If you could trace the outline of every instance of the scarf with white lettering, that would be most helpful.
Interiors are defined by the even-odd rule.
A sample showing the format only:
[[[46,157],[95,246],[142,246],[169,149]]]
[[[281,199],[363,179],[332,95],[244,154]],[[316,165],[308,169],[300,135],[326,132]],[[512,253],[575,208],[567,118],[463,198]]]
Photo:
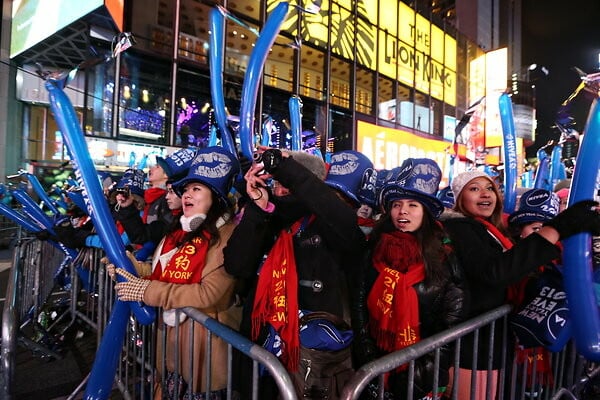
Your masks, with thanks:
[[[373,254],[372,263],[379,274],[368,295],[367,304],[370,314],[369,328],[379,347],[386,351],[396,351],[416,343],[420,340],[418,297],[413,285],[424,280],[425,276],[425,269],[419,244],[413,234],[399,231],[394,231],[382,234]]]
[[[282,230],[269,253],[260,271],[257,286],[252,313],[252,339],[257,340],[261,328],[265,323],[269,323],[281,337],[282,343],[282,361],[288,371],[295,372],[298,366],[300,345],[299,338],[298,297],[298,282],[292,237],[303,227],[310,223],[315,217],[311,217],[307,222],[304,218],[294,223],[291,228]]]

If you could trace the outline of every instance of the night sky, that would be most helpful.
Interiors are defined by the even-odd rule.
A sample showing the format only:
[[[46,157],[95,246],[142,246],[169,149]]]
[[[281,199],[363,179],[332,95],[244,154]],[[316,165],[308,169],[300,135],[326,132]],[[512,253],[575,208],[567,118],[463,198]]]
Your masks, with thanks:
[[[587,73],[598,72],[598,54],[600,50],[600,0],[523,0],[522,60],[524,67],[534,63],[547,67],[550,72],[547,77],[538,71],[531,72],[531,78],[536,85],[538,126],[536,134],[536,143],[528,149],[528,155],[535,155],[535,150],[552,138],[558,138],[558,132],[552,128],[560,105],[580,83],[579,75],[571,69],[575,65]],[[592,100],[590,96],[581,93],[573,103],[570,111],[576,122],[576,129],[583,133],[588,111]]]

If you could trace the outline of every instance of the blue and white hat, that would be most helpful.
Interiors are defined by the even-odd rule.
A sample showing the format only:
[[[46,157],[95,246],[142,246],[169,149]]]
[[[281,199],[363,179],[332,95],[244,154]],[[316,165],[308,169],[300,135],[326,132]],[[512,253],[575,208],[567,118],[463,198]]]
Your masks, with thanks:
[[[188,172],[190,166],[195,157],[196,151],[188,148],[182,148],[164,158],[159,156],[156,157],[156,162],[164,171],[170,180],[178,180],[183,178]]]
[[[363,154],[356,151],[347,150],[338,152],[332,154],[328,172],[325,181],[326,184],[333,188],[342,192],[358,206],[360,206],[361,202],[358,197],[358,193],[364,182],[365,175],[373,175],[373,163]]]
[[[437,219],[445,209],[442,203],[436,196],[441,178],[441,170],[436,162],[430,159],[424,158],[410,158],[405,160],[400,167],[400,171],[395,180],[387,182],[384,186],[380,195],[380,204],[385,210],[389,210],[391,203],[396,200],[405,199],[414,199],[422,203],[431,213]]]
[[[113,188],[116,192],[120,189],[127,189],[131,192],[129,193],[139,196],[143,198],[144,194],[144,184],[146,176],[143,170],[137,169],[127,169],[124,173],[122,177]]]
[[[191,182],[199,182],[207,186],[216,193],[223,202],[227,204],[227,197],[236,175],[240,172],[240,167],[238,159],[231,153],[223,148],[218,146],[212,146],[198,150],[189,168],[188,174],[182,179],[172,184],[173,188],[178,195],[181,195],[185,186]]]
[[[543,222],[551,220],[558,214],[559,210],[560,199],[556,193],[543,189],[533,189],[523,193],[520,199],[518,210],[512,213],[509,217],[509,224],[517,226],[533,222]]]
[[[453,193],[450,186],[448,186],[443,189],[442,189],[438,192],[437,197],[442,203],[445,207],[450,209],[454,208],[455,201]]]

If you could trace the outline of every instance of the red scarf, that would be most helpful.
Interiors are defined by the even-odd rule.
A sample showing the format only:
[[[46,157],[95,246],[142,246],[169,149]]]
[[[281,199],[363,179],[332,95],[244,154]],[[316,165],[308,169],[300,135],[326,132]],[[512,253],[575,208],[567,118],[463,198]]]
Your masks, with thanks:
[[[299,340],[298,297],[298,283],[292,238],[302,227],[304,220],[303,218],[292,225],[289,230],[282,230],[269,253],[260,271],[257,286],[252,313],[252,339],[257,340],[261,327],[268,322],[282,338],[282,361],[288,371],[295,372],[298,366],[300,345]],[[313,215],[307,223],[313,222]]]
[[[553,376],[553,372],[551,366],[551,355],[549,351],[543,347],[537,347],[525,349],[517,345],[516,352],[516,364],[526,364],[527,372],[527,385],[532,385],[534,376],[533,369],[534,359],[536,362],[535,368],[536,368],[535,380],[536,384],[543,385],[551,385],[554,383]]]
[[[173,232],[165,236],[164,240],[160,246],[160,254],[161,256],[176,248],[182,244],[182,240],[186,232],[181,229],[178,229]],[[151,275],[148,279],[153,280],[160,280],[164,267],[163,267],[159,257],[156,258],[159,260],[154,268]]]
[[[380,348],[387,351],[396,351],[416,343],[420,340],[418,297],[412,285],[425,280],[425,270],[420,247],[414,235],[398,231],[382,234],[373,256],[373,265],[379,274],[368,296],[367,303],[371,318],[369,325],[371,332]]]
[[[162,188],[149,188],[144,191],[144,196],[145,206],[143,212],[142,219],[145,224],[147,221],[147,216],[151,205],[158,199],[166,193],[166,190]]]
[[[199,283],[202,279],[203,270],[205,266],[205,261],[208,250],[210,238],[205,239],[196,236],[192,240],[182,244],[170,259],[164,268],[157,266],[154,270],[150,279],[154,279],[164,282],[183,284],[195,283]],[[163,254],[177,247],[179,239],[186,233],[182,230],[169,235],[163,244],[162,253]],[[203,233],[208,236],[208,233]]]

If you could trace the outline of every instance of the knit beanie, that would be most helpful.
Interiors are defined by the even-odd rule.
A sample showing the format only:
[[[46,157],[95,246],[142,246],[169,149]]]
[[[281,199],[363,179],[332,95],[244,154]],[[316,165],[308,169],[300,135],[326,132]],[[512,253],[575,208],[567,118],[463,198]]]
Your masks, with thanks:
[[[455,200],[458,198],[464,186],[474,179],[480,177],[485,177],[493,183],[492,178],[484,172],[480,170],[472,170],[461,173],[452,179],[451,183],[451,187],[453,195]]]

